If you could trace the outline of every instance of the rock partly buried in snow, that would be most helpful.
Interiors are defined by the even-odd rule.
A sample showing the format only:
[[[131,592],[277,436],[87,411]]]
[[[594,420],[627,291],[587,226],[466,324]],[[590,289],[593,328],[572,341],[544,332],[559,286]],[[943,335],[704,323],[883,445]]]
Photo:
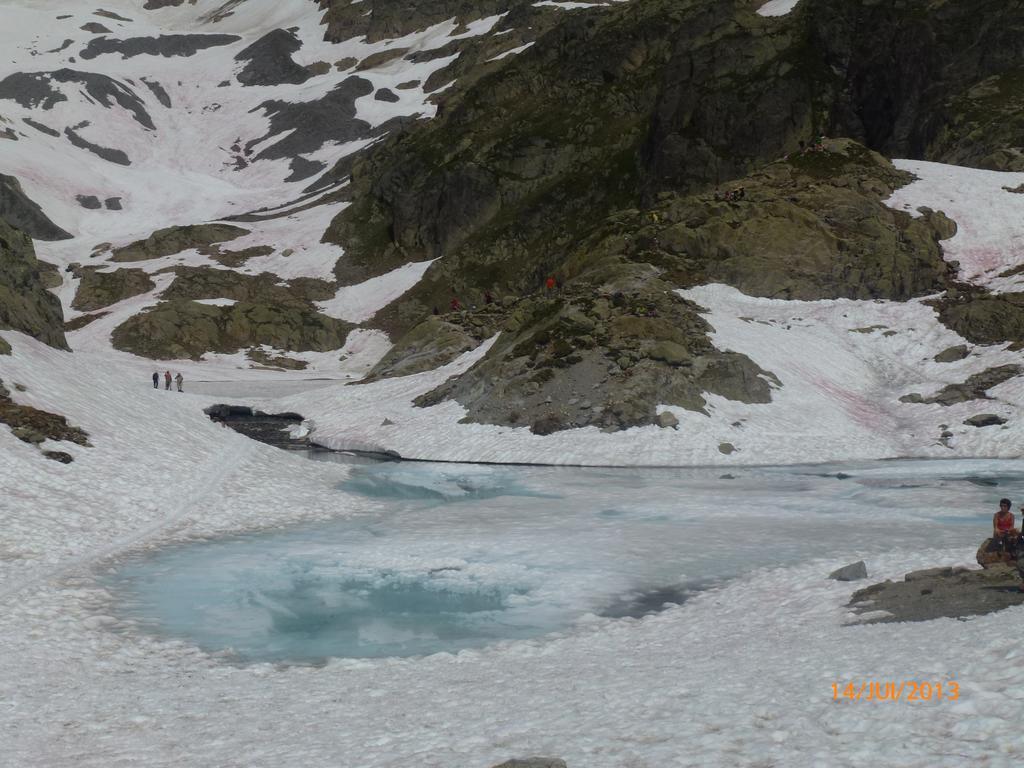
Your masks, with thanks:
[[[140,240],[125,246],[113,249],[110,260],[116,262],[129,262],[155,259],[172,255],[188,249],[203,247],[235,239],[243,235],[248,234],[249,230],[229,224],[201,224],[194,225],[164,228],[154,232],[144,240]]]
[[[73,236],[54,224],[46,215],[39,206],[26,195],[17,179],[12,176],[0,174],[0,220],[24,232],[34,239],[52,241],[69,239]]]
[[[90,141],[82,136],[75,130],[69,127],[65,127],[64,133],[72,145],[84,149],[109,162],[125,166],[131,166],[131,161],[127,153],[120,149],[103,146]]]
[[[23,332],[57,348],[69,349],[64,335],[62,309],[59,299],[48,291],[41,277],[41,264],[36,258],[31,238],[0,219],[0,329],[10,329]]]
[[[13,435],[23,442],[38,446],[48,440],[59,441],[68,441],[89,448],[88,434],[78,427],[70,425],[65,417],[15,402],[6,386],[0,380],[0,423],[5,424],[10,428]]]
[[[168,57],[187,57],[195,55],[198,51],[213,47],[229,45],[242,39],[236,35],[220,34],[173,34],[153,37],[138,37],[122,39],[103,37],[92,39],[80,53],[82,59],[89,60],[105,54],[118,53],[124,58],[130,58],[140,55],[146,55]]]
[[[111,272],[101,272],[96,268],[85,267],[76,270],[76,277],[80,278],[78,289],[71,305],[73,309],[85,312],[90,312],[104,308],[123,300],[146,293],[154,288],[155,284],[148,274],[140,269],[118,269]]]
[[[249,302],[239,302],[230,306],[213,306],[186,300],[176,300],[162,303],[130,318],[115,329],[111,338],[115,348],[153,359],[200,359],[206,352],[233,353],[246,348],[265,346],[295,351],[328,351],[340,349],[353,326],[322,314],[302,303],[271,305]]]
[[[467,408],[465,420],[479,423],[529,427],[536,435],[593,425],[611,431],[658,423],[658,405],[674,406],[705,414],[705,391],[745,403],[768,403],[778,380],[743,355],[716,349],[707,338],[710,327],[694,306],[671,291],[671,287],[637,267],[615,270],[623,290],[601,284],[567,284],[560,295],[537,295],[517,301],[505,320],[498,339],[473,367],[413,401],[425,408],[451,398]],[[630,279],[639,271],[644,280]],[[471,320],[475,312],[461,313]]]
[[[269,32],[234,56],[236,61],[243,61],[247,63],[236,77],[241,84],[248,86],[267,86],[285,84],[301,84],[312,76],[308,70],[294,61],[291,56],[301,48],[301,42],[293,31],[278,29]]]
[[[37,109],[50,110],[57,104],[69,99],[54,83],[75,85],[81,88],[90,99],[109,109],[116,105],[130,113],[135,121],[149,130],[155,130],[155,125],[145,107],[145,103],[130,87],[102,73],[88,72],[65,68],[49,72],[33,72],[12,74],[0,81],[0,99],[14,100],[22,106]]]
[[[656,422],[657,425],[662,428],[669,428],[678,429],[679,421],[677,417],[669,411],[663,411],[657,415]]]
[[[532,757],[530,758],[509,760],[493,767],[494,768],[567,768],[567,763],[563,760],[558,758],[540,757]]]
[[[329,141],[340,143],[366,138],[372,132],[370,123],[356,117],[355,101],[374,92],[374,86],[365,78],[353,76],[347,78],[319,99],[297,103],[278,100],[264,102],[259,107],[269,119],[270,126],[266,134],[247,142],[246,150],[250,151],[270,138],[288,133],[278,141],[272,142],[256,154],[254,159],[289,159],[318,150]]]
[[[978,428],[1005,424],[1008,420],[995,414],[979,414],[962,421],[966,425]]]
[[[858,562],[850,564],[836,570],[829,574],[828,578],[840,581],[853,581],[867,578],[868,575],[866,565],[864,561],[858,561]]]
[[[864,623],[880,623],[929,620],[944,617],[956,618],[991,613],[1007,607],[1024,604],[1024,593],[1019,591],[1020,578],[1015,568],[1005,565],[998,565],[982,570],[968,570],[961,568],[939,568],[908,573],[903,582],[888,581],[861,589],[853,594],[848,605],[857,615],[883,611],[888,615],[871,615],[864,619]]]
[[[949,384],[933,396],[925,398],[916,392],[900,398],[901,402],[933,404],[949,406],[980,399],[991,399],[988,395],[988,390],[1013,378],[1020,375],[1024,370],[1020,365],[1008,364],[987,369],[971,376],[963,384]]]
[[[432,316],[399,339],[389,352],[377,363],[360,383],[364,383],[385,378],[404,376],[435,369],[452,361],[461,354],[474,348],[481,342],[479,335],[472,334],[460,324],[438,316]]]
[[[276,273],[264,272],[254,275],[209,267],[178,266],[168,269],[177,276],[169,287],[160,296],[165,300],[184,299],[199,300],[220,298],[266,304],[301,304],[313,310],[312,302],[333,298],[336,290],[333,284],[316,278],[300,277],[285,283]]]
[[[103,207],[101,202],[98,197],[90,195],[76,195],[77,202],[84,208],[91,210],[97,210]]]
[[[937,354],[934,357],[935,362],[944,363],[949,363],[958,361],[966,358],[969,354],[969,349],[967,345],[957,345],[948,348]]]
[[[936,308],[940,321],[961,336],[973,343],[986,345],[1004,342],[1024,342],[1024,293],[1009,293],[991,294],[981,289],[968,289],[949,292],[943,299],[927,302]]]

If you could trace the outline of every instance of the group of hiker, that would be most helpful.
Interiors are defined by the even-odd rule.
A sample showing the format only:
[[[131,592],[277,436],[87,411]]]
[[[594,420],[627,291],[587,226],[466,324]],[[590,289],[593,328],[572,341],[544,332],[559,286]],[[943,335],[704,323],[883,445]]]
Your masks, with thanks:
[[[183,387],[184,377],[180,371],[173,378],[171,373],[168,369],[163,375],[165,385],[164,389],[169,391],[173,380],[176,384],[178,392],[183,392]],[[159,389],[160,373],[155,371],[152,375],[153,388]]]

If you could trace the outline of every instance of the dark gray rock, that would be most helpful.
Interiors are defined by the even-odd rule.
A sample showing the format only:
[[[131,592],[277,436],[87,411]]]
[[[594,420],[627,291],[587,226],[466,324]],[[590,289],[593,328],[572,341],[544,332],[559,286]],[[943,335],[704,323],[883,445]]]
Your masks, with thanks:
[[[246,154],[252,153],[252,148],[270,138],[291,130],[288,136],[262,150],[254,159],[288,159],[318,150],[328,141],[347,142],[368,136],[372,130],[370,124],[356,117],[355,100],[374,91],[372,84],[362,77],[354,76],[344,80],[321,99],[307,102],[295,103],[280,101],[266,101],[256,109],[263,109],[270,120],[270,128],[266,134],[247,143]]]
[[[182,35],[165,35],[154,37],[140,37],[121,39],[104,37],[92,39],[79,55],[87,61],[104,54],[119,53],[125,58],[131,58],[140,55],[147,55],[167,57],[189,57],[200,51],[208,48],[229,45],[242,39],[237,35],[215,34],[186,34]]]
[[[23,120],[26,124],[43,133],[52,137],[60,137],[60,132],[34,120],[32,118],[24,117]]]
[[[948,406],[979,399],[990,399],[987,394],[988,390],[1013,378],[1020,375],[1024,370],[1020,365],[1008,364],[991,368],[969,377],[964,383],[948,385],[931,398],[921,399],[925,403],[937,403],[944,406]]]
[[[289,165],[291,173],[284,181],[291,182],[300,181],[311,177],[319,173],[327,168],[326,164],[322,162],[309,160],[300,156],[292,159]]]
[[[81,30],[94,34],[111,34],[111,30],[102,24],[95,22],[89,22],[81,26]]]
[[[959,345],[950,347],[935,355],[933,359],[937,362],[946,363],[955,362],[966,358],[969,353],[969,348],[965,345]]]
[[[120,197],[111,197],[105,199],[104,204],[107,210],[122,210],[122,205]]]
[[[161,104],[167,108],[172,108],[172,103],[168,93],[159,82],[143,77],[142,81],[156,97]]]
[[[75,146],[89,151],[105,160],[116,164],[128,166],[132,163],[124,151],[118,149],[105,147],[90,142],[79,135],[76,131],[67,126],[64,131],[70,142]]]
[[[850,564],[836,570],[829,574],[828,578],[840,581],[853,581],[867,578],[868,574],[864,561],[858,561],[858,562]]]
[[[998,416],[994,414],[978,414],[967,419],[962,422],[966,425],[980,428],[988,426],[1001,425],[1006,423],[1007,419]]]
[[[70,239],[72,235],[56,225],[49,219],[39,206],[24,193],[18,180],[12,176],[0,175],[0,221],[4,221],[35,239],[50,241]]]
[[[375,100],[392,103],[398,102],[400,100],[397,94],[387,88],[382,88],[377,90],[374,96]]]
[[[310,72],[292,59],[292,54],[301,49],[301,42],[293,31],[277,29],[268,33],[235,55],[235,60],[248,62],[237,76],[238,81],[245,86],[265,86],[283,84],[301,84],[312,76]]]
[[[144,102],[128,87],[110,77],[102,74],[64,68],[51,72],[14,73],[0,81],[0,100],[5,99],[13,100],[23,107],[48,110],[56,104],[68,99],[53,83],[69,83],[81,86],[90,98],[109,109],[114,103],[132,114],[134,119],[145,128],[155,131],[155,126],[145,108]]]
[[[76,195],[77,202],[84,208],[94,210],[102,208],[102,204],[98,197],[90,195]]]

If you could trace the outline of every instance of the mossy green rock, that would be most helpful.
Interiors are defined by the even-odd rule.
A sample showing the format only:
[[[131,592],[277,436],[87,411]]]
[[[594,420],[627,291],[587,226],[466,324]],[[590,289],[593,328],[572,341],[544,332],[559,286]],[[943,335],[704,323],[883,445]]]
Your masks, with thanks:
[[[222,298],[255,303],[278,304],[308,303],[329,299],[335,295],[334,283],[312,278],[298,278],[286,283],[276,274],[265,272],[255,275],[244,274],[227,269],[208,267],[175,267],[170,270],[175,273],[175,279],[161,295],[166,300],[189,299],[193,300]]]
[[[653,264],[663,270],[663,276],[682,288],[713,282],[726,283],[749,295],[802,300],[837,298],[905,300],[912,297],[940,292],[950,286],[956,273],[942,257],[940,240],[956,230],[943,214],[929,211],[916,218],[886,206],[883,201],[910,178],[881,156],[850,140],[829,140],[820,151],[777,161],[715,193],[684,196],[664,192],[658,204],[644,211],[623,212],[609,219],[565,264],[568,274],[583,273],[614,258]],[[743,188],[742,199],[723,199]]]
[[[286,351],[328,351],[343,347],[351,325],[327,316],[301,304],[271,305],[242,302],[229,306],[212,306],[186,300],[166,301],[130,319],[115,329],[111,337],[115,348],[153,359],[201,358],[206,352],[231,353],[247,348],[264,345]]]
[[[0,219],[0,329],[9,329],[23,332],[49,345],[62,349],[68,349],[63,328],[63,315],[59,300],[45,288],[41,275],[41,264],[36,258],[31,238]]]
[[[155,283],[144,270],[123,268],[108,272],[102,272],[94,268],[82,268],[76,271],[80,281],[75,297],[72,302],[72,308],[84,312],[90,312],[101,309],[128,298],[149,292],[155,287]]]
[[[211,246],[216,243],[232,240],[248,233],[247,229],[227,224],[202,224],[166,228],[155,231],[147,238],[113,250],[110,260],[117,262],[129,262],[155,259],[176,254],[188,249]]]
[[[1024,293],[989,294],[976,291],[965,291],[952,294],[941,300],[931,303],[937,310],[940,321],[969,341],[976,344],[994,344],[1002,342],[1024,342]]]
[[[575,284],[556,297],[537,297],[521,300],[507,320],[504,332],[477,365],[415,401],[424,408],[452,398],[467,408],[467,421],[529,427],[535,434],[548,434],[565,429],[594,426],[610,431],[661,423],[656,409],[660,405],[672,405],[704,413],[706,392],[749,403],[770,403],[772,387],[779,382],[743,355],[714,349],[707,336],[710,328],[696,306],[672,293],[668,284],[649,277],[638,267],[615,273],[615,284]]]
[[[361,382],[367,382],[385,378],[409,375],[435,369],[452,361],[461,354],[476,347],[480,342],[460,325],[438,317],[431,316],[404,335],[386,355],[379,361]]]

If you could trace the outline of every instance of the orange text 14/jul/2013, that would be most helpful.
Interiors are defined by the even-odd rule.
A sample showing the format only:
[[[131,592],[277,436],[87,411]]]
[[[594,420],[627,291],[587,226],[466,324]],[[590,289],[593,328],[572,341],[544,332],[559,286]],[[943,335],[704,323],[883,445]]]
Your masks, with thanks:
[[[941,701],[957,701],[960,696],[960,685],[956,682],[880,681],[865,681],[857,683],[853,682],[846,683],[832,682],[832,698],[836,701],[844,700],[857,701],[891,701],[918,702]]]

